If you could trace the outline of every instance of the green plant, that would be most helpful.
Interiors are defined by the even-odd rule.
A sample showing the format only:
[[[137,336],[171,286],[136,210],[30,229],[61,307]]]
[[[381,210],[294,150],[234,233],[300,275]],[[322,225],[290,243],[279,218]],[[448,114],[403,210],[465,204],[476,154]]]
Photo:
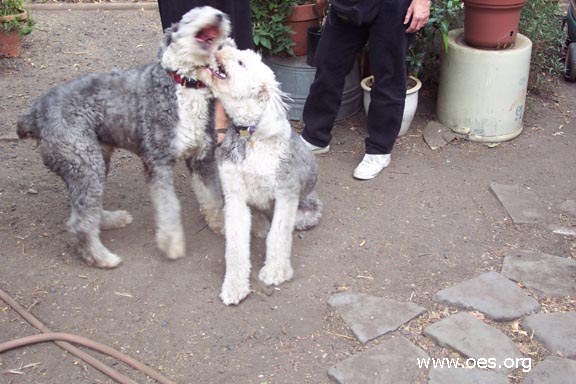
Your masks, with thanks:
[[[252,0],[250,3],[252,18],[253,38],[255,49],[259,51],[264,55],[281,55],[285,56],[294,54],[292,49],[294,42],[290,39],[289,34],[293,32],[290,27],[283,25],[290,11],[291,2],[282,0]]]
[[[1,27],[5,32],[16,30],[22,35],[29,34],[33,29],[35,25],[33,18],[29,14],[25,21],[17,17],[7,22],[2,22]],[[24,9],[24,0],[0,0],[0,16],[10,16],[19,15]]]
[[[463,23],[463,4],[461,0],[436,0],[432,2],[429,20],[425,27],[419,31],[414,42],[408,51],[406,62],[408,74],[424,80],[437,81],[436,75],[439,70],[439,61],[442,50],[446,51],[448,48],[448,32],[453,29],[462,27]],[[421,73],[423,68],[427,70]]]
[[[533,42],[532,50],[529,82],[528,86],[531,92],[540,94],[551,92],[551,86],[555,84],[562,74],[563,70],[563,62],[561,58],[564,44],[566,38],[565,31],[562,27],[562,18],[557,0],[528,0],[522,10],[519,28],[519,32],[528,37]]]
[[[530,91],[534,93],[546,93],[551,91],[551,87],[560,77],[563,71],[562,52],[565,39],[565,32],[562,28],[562,20],[557,0],[528,0],[522,10],[519,28],[519,32],[528,37],[533,43],[529,84]],[[440,65],[440,56],[443,50],[447,50],[447,38],[449,30],[463,27],[464,15],[463,4],[461,0],[436,0],[432,2],[430,18],[427,25],[418,33],[416,41],[409,50],[407,57],[407,63],[408,73],[430,83],[437,83]]]

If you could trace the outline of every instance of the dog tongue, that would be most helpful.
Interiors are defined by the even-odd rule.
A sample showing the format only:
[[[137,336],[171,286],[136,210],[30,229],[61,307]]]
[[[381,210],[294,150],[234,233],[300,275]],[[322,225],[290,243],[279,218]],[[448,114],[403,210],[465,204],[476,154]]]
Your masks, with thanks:
[[[213,39],[217,37],[219,32],[218,27],[214,26],[210,26],[201,30],[197,35],[196,38],[201,40],[203,41],[207,41]]]

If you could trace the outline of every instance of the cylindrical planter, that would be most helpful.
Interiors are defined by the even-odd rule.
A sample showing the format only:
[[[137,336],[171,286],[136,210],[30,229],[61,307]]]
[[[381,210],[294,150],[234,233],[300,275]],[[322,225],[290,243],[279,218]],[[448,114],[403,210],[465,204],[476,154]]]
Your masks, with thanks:
[[[287,57],[282,57],[272,56],[264,58],[264,62],[274,71],[277,79],[281,84],[282,90],[288,93],[291,99],[286,103],[289,105],[288,118],[291,120],[302,120],[303,108],[311,85],[314,80],[316,69],[307,65],[305,56]],[[351,116],[360,111],[362,103],[362,90],[360,86],[360,73],[358,61],[357,60],[352,70],[345,79],[345,84],[340,108],[336,120],[340,120]]]
[[[505,50],[489,50],[473,48],[464,42],[462,28],[448,32],[448,50],[442,55],[436,111],[437,120],[459,136],[471,141],[486,142],[500,142],[510,140],[518,136],[522,132],[531,55],[532,42],[522,34],[518,34],[515,45]]]
[[[307,30],[311,27],[319,27],[319,18],[318,11],[315,4],[306,4],[291,7],[291,11],[286,20],[285,25],[289,26],[294,33],[289,35],[295,44],[292,48],[296,56],[303,56],[307,54]]]
[[[485,49],[505,49],[512,46],[517,36],[521,10],[527,0],[463,0],[465,8],[464,17],[464,38],[467,44],[473,47]]]
[[[20,55],[21,51],[21,41],[19,33],[17,30],[12,30],[8,32],[5,32],[0,24],[0,57],[16,57]]]
[[[409,128],[414,118],[418,104],[418,93],[422,85],[421,81],[413,76],[409,76],[408,81],[408,86],[406,96],[401,128],[398,135],[401,136],[405,134]],[[361,83],[361,86],[364,92],[363,102],[366,115],[369,109],[371,87],[374,80],[374,76],[370,76],[363,79]]]
[[[27,11],[22,10],[20,14],[14,15],[0,16],[0,57],[16,57],[20,55],[21,51],[21,40],[19,32],[17,29],[14,29],[9,31],[5,31],[2,24],[7,23],[13,20],[17,20],[23,23],[27,18]]]

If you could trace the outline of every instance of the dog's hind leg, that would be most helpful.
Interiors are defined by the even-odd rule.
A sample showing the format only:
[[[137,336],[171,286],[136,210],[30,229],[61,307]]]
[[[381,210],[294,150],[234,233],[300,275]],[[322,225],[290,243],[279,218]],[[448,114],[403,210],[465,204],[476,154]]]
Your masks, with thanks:
[[[299,202],[296,218],[295,229],[300,230],[306,230],[311,228],[318,224],[322,215],[322,211],[323,205],[317,193],[313,191],[305,197]]]
[[[123,210],[119,210],[113,211],[102,210],[102,218],[100,226],[102,230],[108,230],[122,228],[131,223],[132,223],[133,219],[131,215],[127,211]],[[114,151],[114,147],[112,146],[100,143],[101,148],[105,166],[105,174],[107,175],[109,171],[109,166],[112,155]]]
[[[102,216],[102,198],[105,173],[105,166],[101,154],[97,148],[92,148],[89,144],[80,150],[75,146],[68,146],[64,143],[60,143],[56,150],[49,150],[46,145],[42,147],[44,161],[47,166],[61,176],[65,182],[69,193],[70,203],[72,212],[67,224],[69,231],[75,235],[78,249],[82,258],[89,264],[104,268],[112,268],[121,263],[122,259],[108,250],[100,241],[100,227]]]
[[[276,198],[271,226],[266,241],[266,258],[264,267],[259,271],[259,279],[267,285],[278,285],[292,278],[293,272],[290,261],[291,254],[292,238],[298,204],[298,199],[293,196],[287,196],[279,194]]]
[[[209,227],[216,233],[222,233],[224,228],[223,197],[216,161],[213,157],[209,157],[202,160],[194,159],[188,159],[187,164],[192,176],[192,186],[199,204],[201,213],[204,217]]]
[[[235,304],[239,304],[250,292],[250,286],[249,282],[250,272],[250,234],[251,218],[250,209],[241,196],[230,194],[227,198],[224,210],[225,214],[225,226],[226,248],[225,254],[226,266],[225,276],[220,296],[224,304],[228,305]]]
[[[169,259],[176,259],[184,256],[185,250],[185,243],[182,223],[181,221],[180,204],[174,188],[172,169],[172,165],[157,166],[146,168],[150,171],[148,182],[150,186],[151,198],[155,209],[156,221],[156,240],[159,248]]]

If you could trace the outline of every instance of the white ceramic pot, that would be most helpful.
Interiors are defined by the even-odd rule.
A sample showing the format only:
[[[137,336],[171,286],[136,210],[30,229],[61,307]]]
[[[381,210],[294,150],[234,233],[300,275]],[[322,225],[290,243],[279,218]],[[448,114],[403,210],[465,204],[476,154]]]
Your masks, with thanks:
[[[416,84],[407,89],[407,93],[401,128],[399,132],[399,137],[405,134],[414,118],[418,103],[418,92],[422,85],[421,81],[413,76],[409,76],[409,85],[410,83],[410,79]],[[368,113],[368,109],[370,102],[370,97],[371,85],[373,81],[373,76],[365,77],[361,82],[361,86],[364,92],[363,100],[365,112]]]

